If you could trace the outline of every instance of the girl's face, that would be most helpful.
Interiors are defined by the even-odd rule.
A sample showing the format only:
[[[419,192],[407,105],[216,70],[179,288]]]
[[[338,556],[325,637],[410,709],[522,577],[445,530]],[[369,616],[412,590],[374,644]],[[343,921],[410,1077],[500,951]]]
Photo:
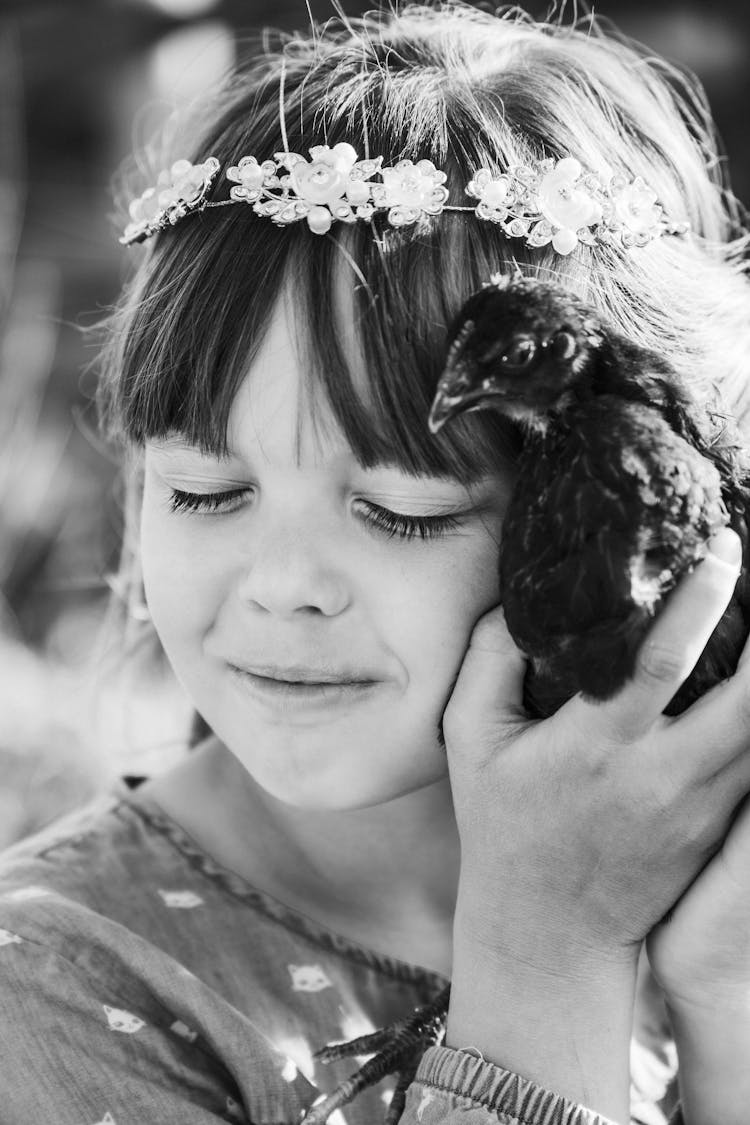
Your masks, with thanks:
[[[156,629],[178,678],[217,736],[267,792],[289,804],[312,809],[351,809],[379,804],[446,777],[447,763],[438,728],[476,619],[498,601],[498,542],[511,482],[499,473],[468,489],[453,479],[414,477],[391,465],[362,470],[333,423],[323,431],[303,414],[302,374],[293,343],[293,325],[280,301],[262,347],[236,397],[230,416],[228,460],[207,456],[176,439],[153,441],[146,448],[141,540],[146,595]]]

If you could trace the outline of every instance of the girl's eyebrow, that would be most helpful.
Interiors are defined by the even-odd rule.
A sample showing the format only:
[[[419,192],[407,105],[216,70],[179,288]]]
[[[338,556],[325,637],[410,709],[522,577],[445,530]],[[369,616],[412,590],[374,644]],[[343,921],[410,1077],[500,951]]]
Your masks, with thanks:
[[[198,447],[192,444],[185,439],[177,435],[162,436],[147,438],[144,444],[149,448],[157,452],[167,451],[168,452],[174,451],[195,452],[199,452]]]
[[[190,450],[198,448],[179,435],[168,435],[158,440],[158,443],[162,445],[166,448],[182,448]]]
[[[146,445],[157,454],[164,453],[169,454],[173,453],[177,454],[184,453],[211,460],[224,461],[234,459],[231,451],[225,456],[203,449],[179,435],[168,435],[162,437],[147,439]]]

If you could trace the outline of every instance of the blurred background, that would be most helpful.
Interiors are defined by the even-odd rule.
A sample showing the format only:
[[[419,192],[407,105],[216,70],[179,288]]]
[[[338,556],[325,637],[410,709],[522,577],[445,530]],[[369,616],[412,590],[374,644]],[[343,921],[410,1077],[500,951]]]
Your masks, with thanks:
[[[101,634],[121,536],[121,495],[115,462],[94,434],[92,341],[85,331],[101,318],[127,273],[128,252],[119,246],[112,217],[112,176],[119,163],[178,106],[212,85],[242,51],[243,32],[269,25],[293,30],[310,23],[304,0],[0,0],[0,846],[28,833],[105,786],[116,774],[159,771],[185,752],[191,711],[161,660],[145,660],[126,674],[112,674],[118,654]],[[667,58],[694,71],[706,87],[731,165],[733,188],[742,202],[750,200],[750,153],[745,139],[750,79],[750,9],[745,0],[675,3],[664,0],[601,0],[595,10]],[[313,18],[324,21],[334,13],[331,0],[309,0]],[[354,16],[375,5],[343,0],[346,13]],[[535,16],[545,17],[550,5],[531,1],[524,6]]]

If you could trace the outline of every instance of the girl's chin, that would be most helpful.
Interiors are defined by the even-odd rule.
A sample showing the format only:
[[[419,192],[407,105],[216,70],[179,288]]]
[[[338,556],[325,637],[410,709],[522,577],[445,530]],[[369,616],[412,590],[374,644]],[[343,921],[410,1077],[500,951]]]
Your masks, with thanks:
[[[263,750],[257,740],[250,746],[230,737],[226,744],[257,785],[273,798],[287,805],[312,811],[350,811],[378,806],[398,799],[447,777],[446,759],[438,750],[425,761],[421,771],[415,770],[414,754],[395,755],[390,771],[382,753],[382,740],[368,751],[361,737],[342,742],[326,739],[314,746],[308,737],[302,747],[273,739],[264,740]],[[405,771],[402,764],[406,762],[411,768]]]

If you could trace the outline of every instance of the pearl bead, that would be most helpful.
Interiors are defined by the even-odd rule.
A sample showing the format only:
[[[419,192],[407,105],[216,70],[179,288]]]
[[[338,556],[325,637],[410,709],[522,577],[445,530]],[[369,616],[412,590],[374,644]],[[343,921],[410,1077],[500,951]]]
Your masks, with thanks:
[[[567,255],[575,249],[578,241],[577,235],[575,231],[568,229],[561,229],[555,233],[552,239],[552,243],[555,250],[560,254]]]
[[[308,224],[312,232],[321,235],[327,233],[332,224],[332,217],[327,208],[320,206],[315,206],[310,211],[307,217]]]
[[[481,198],[483,203],[492,208],[500,208],[506,205],[508,193],[508,184],[501,181],[492,181],[482,192]]]

